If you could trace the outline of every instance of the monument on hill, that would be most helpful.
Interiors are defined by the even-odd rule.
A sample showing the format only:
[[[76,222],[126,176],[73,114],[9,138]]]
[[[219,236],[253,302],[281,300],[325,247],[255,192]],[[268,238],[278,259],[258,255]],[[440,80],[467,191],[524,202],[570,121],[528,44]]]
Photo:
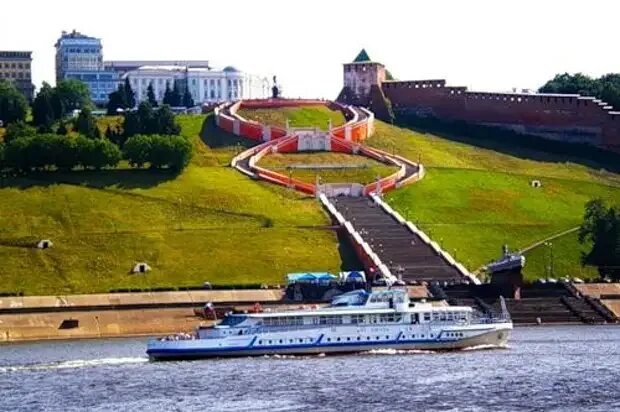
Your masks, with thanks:
[[[272,95],[273,100],[274,99],[278,99],[280,96],[280,88],[278,85],[276,76],[274,74],[273,78]]]

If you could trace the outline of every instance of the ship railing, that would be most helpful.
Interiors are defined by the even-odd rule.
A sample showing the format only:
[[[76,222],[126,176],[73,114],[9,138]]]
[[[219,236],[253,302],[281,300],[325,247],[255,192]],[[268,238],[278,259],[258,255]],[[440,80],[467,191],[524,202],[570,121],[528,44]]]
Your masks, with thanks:
[[[503,313],[498,315],[494,314],[488,314],[477,316],[472,317],[471,324],[485,324],[504,323],[512,321],[508,314]]]

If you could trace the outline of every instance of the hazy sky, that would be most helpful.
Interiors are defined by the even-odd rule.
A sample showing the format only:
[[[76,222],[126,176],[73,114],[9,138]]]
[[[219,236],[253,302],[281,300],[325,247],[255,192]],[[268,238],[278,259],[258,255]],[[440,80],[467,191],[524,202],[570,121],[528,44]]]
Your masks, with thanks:
[[[38,87],[43,80],[52,82],[54,78],[54,44],[62,31],[76,29],[86,34],[102,38],[105,60],[128,59],[207,59],[217,66],[233,65],[252,74],[277,74],[287,96],[335,98],[342,84],[342,63],[351,61],[363,46],[373,60],[381,62],[400,80],[446,78],[450,85],[468,85],[470,89],[498,91],[519,88],[535,88],[558,72],[582,72],[596,76],[609,72],[620,72],[620,48],[616,40],[620,1],[520,0],[345,1],[339,0],[283,1],[238,0],[228,1],[193,0],[166,1],[128,0],[88,1],[84,0],[0,0],[0,50],[33,50],[33,80]]]

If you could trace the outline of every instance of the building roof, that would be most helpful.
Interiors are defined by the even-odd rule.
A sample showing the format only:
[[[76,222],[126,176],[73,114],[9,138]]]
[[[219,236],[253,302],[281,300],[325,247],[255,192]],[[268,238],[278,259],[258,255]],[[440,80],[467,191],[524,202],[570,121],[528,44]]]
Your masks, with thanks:
[[[358,54],[353,61],[353,63],[371,62],[371,60],[368,55],[364,48]]]
[[[202,68],[210,68],[209,61],[207,60],[109,60],[104,62],[104,66],[110,68],[133,69],[145,66],[188,66],[191,68],[195,67]]]
[[[24,59],[31,59],[31,56],[32,52],[30,51],[0,51],[0,58]]]

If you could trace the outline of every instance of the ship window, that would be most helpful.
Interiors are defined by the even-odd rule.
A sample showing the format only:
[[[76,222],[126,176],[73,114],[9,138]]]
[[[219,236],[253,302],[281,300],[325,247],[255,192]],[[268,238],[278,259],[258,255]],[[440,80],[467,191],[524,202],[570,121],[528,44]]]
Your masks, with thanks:
[[[386,335],[386,340],[389,340],[389,336]]]
[[[339,342],[340,340],[341,342],[341,338],[339,336],[336,340]]]
[[[282,344],[283,342],[283,340],[279,340],[279,343]]]
[[[372,338],[369,336],[368,335],[367,340],[370,340]]]
[[[446,313],[444,312],[443,311],[440,315],[440,321],[446,321]]]
[[[299,339],[299,342],[302,343],[303,341],[303,339]]]
[[[258,343],[261,344],[264,342],[261,340],[260,339]]]
[[[327,341],[330,342],[331,340],[331,338],[327,338]]]
[[[422,333],[421,338],[424,338],[426,336],[423,334]]]
[[[358,315],[351,315],[351,324],[361,324],[365,323],[365,316],[360,314],[356,314]]]
[[[360,341],[361,339],[360,335],[359,337],[358,335],[357,340]]]
[[[430,313],[424,313],[424,321],[429,321],[431,320],[431,316]]]
[[[376,336],[376,340],[380,340],[380,337],[378,336]]]
[[[270,344],[273,342],[270,340],[267,342]]]
[[[347,341],[350,341],[352,339],[349,337],[347,337]]]
[[[453,321],[454,319],[454,314],[450,312],[448,313],[447,314],[447,320],[449,321]]]
[[[431,333],[430,338],[433,338],[435,336],[432,334]]]

